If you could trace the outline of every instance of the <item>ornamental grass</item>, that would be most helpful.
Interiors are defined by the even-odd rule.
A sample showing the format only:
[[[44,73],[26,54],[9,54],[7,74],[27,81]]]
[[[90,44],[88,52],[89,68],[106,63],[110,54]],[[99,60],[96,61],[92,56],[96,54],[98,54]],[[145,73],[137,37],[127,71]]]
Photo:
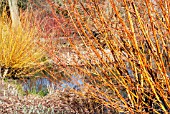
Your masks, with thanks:
[[[35,28],[34,23],[35,22],[31,22],[30,17],[31,16],[26,14],[26,13],[22,15],[21,22],[21,26],[19,26],[16,28],[12,28],[10,18],[5,14],[7,13],[3,13],[3,14],[0,18],[0,54],[0,75],[2,78],[9,77],[19,77],[30,76],[36,72],[36,71],[41,69],[43,65],[43,61],[41,61],[41,59],[44,55],[43,51],[42,50],[38,45],[37,42],[39,42],[36,26]]]

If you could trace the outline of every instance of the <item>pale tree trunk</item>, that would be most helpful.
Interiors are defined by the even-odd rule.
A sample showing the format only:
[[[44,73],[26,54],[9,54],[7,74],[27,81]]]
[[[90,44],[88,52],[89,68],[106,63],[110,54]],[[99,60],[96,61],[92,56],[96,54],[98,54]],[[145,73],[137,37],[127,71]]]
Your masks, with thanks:
[[[19,27],[20,25],[20,21],[18,9],[17,2],[17,0],[8,0],[10,11],[11,18],[12,22],[12,27],[15,28]]]

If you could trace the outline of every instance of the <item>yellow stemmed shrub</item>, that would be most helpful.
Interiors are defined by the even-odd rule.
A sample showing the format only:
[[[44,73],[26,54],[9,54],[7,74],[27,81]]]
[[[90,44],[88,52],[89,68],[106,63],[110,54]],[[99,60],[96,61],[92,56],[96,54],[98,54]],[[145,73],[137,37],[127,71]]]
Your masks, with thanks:
[[[1,77],[13,77],[27,75],[36,71],[37,68],[41,67],[42,64],[41,63],[40,59],[42,58],[43,54],[41,48],[37,45],[37,41],[39,41],[35,38],[38,38],[37,31],[36,27],[32,26],[31,25],[28,21],[29,20],[24,19],[20,22],[22,22],[22,27],[14,28],[16,29],[11,28],[11,24],[8,22],[9,20],[8,18],[4,18],[7,16],[2,16],[0,19],[0,69],[1,67],[0,72]]]

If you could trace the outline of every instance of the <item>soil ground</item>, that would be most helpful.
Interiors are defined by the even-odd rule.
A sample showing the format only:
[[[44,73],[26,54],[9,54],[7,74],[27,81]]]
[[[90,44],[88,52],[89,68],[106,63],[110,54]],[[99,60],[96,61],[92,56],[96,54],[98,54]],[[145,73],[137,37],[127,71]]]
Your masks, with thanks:
[[[57,96],[58,94],[56,93],[52,95],[48,95],[44,97],[41,97],[37,95],[28,95],[22,96],[24,95],[19,94],[18,90],[16,89],[16,85],[8,82],[8,83],[1,80],[0,81],[0,114],[26,114],[30,113],[31,114],[38,114],[36,113],[43,114],[55,114],[63,112],[67,110],[67,105],[62,104],[62,103],[58,96]],[[69,113],[71,113],[70,111]]]

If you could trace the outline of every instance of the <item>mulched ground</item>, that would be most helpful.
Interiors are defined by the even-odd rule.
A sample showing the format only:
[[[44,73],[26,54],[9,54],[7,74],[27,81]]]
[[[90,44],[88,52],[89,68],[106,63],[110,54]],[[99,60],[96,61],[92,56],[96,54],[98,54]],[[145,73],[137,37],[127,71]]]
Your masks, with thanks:
[[[4,82],[1,79],[0,81],[0,114],[103,114],[101,113],[108,114],[112,114],[114,110],[104,107],[99,103],[94,102],[94,100],[89,94],[85,92],[83,96],[78,94],[75,94],[75,91],[70,89],[67,89],[63,91],[59,90],[56,90],[54,93],[46,95],[47,96],[42,97],[35,95],[29,94],[24,96],[20,94],[19,93],[16,84]]]
[[[14,84],[10,84],[2,81],[1,79],[0,82],[0,114],[37,114],[50,114],[64,113],[74,113],[68,108],[68,104],[63,104],[63,103],[60,99],[59,94],[55,93],[54,95],[48,95],[44,97],[41,97],[37,95],[30,95],[22,96],[24,95],[19,95],[17,90]]]

